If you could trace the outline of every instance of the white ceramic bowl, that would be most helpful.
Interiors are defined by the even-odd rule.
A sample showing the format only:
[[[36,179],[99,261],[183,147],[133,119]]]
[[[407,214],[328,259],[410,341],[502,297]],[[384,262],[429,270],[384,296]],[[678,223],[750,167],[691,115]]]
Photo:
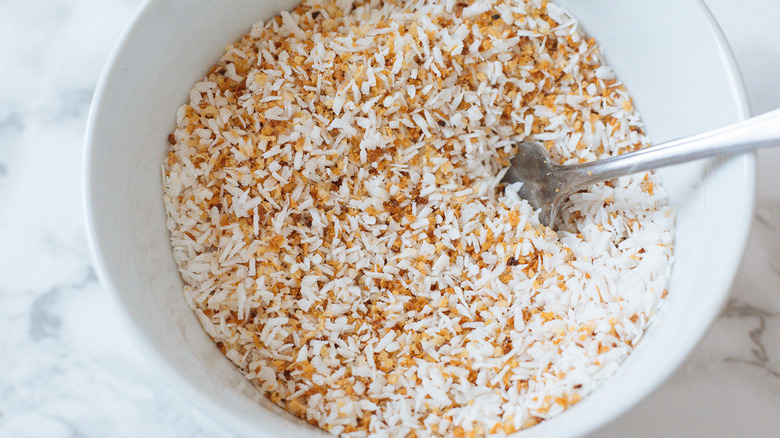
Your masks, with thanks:
[[[195,0],[177,1],[149,0],[143,4],[111,56],[98,87],[90,115],[87,133],[85,189],[87,219],[95,263],[101,281],[116,296],[147,354],[156,361],[161,375],[196,405],[238,433],[249,436],[310,436],[316,430],[265,400],[219,352],[181,297],[182,283],[172,259],[162,200],[161,163],[168,147],[166,140],[174,125],[176,109],[186,101],[188,91],[220,56],[227,45],[246,32],[252,23],[293,7],[295,0]],[[754,159],[751,154],[726,160],[695,163],[662,170],[664,183],[678,209],[676,260],[667,300],[653,326],[617,373],[594,393],[559,416],[518,434],[523,437],[582,435],[617,417],[656,387],[685,359],[723,305],[743,250],[752,213],[754,186]],[[608,62],[633,95],[652,139],[662,141],[721,126],[748,116],[739,76],[723,38],[705,7],[697,0],[616,1],[612,0],[560,0],[581,22],[585,30],[600,43]]]

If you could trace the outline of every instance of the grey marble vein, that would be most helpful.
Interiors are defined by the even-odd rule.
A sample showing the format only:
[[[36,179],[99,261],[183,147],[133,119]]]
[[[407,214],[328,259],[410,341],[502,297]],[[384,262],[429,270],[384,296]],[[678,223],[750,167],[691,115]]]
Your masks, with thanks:
[[[750,341],[752,342],[752,358],[748,359],[737,357],[727,357],[722,360],[729,362],[735,362],[742,363],[757,367],[763,370],[770,375],[776,378],[780,378],[780,369],[773,367],[771,363],[772,358],[769,354],[765,345],[764,346],[768,319],[780,317],[780,313],[766,311],[749,304],[741,302],[735,299],[730,299],[721,316],[727,318],[733,318],[744,319],[749,318],[757,321],[758,326],[748,332]]]
[[[18,131],[22,130],[24,126],[23,118],[18,112],[12,111],[0,119],[0,132],[7,131]]]
[[[82,279],[73,283],[55,285],[39,295],[32,304],[29,317],[29,326],[28,333],[31,340],[38,341],[47,337],[58,337],[62,322],[56,309],[64,295],[82,290],[88,285],[93,284],[98,280],[92,267],[90,266]]]
[[[57,300],[59,296],[59,292],[55,287],[37,297],[33,303],[30,313],[30,323],[28,331],[28,335],[32,341],[38,341],[46,337],[57,337],[62,324],[61,319],[51,309],[57,305]]]
[[[756,221],[768,229],[776,232],[780,232],[780,224],[776,224],[771,221],[769,216],[765,209],[758,209],[754,217]]]

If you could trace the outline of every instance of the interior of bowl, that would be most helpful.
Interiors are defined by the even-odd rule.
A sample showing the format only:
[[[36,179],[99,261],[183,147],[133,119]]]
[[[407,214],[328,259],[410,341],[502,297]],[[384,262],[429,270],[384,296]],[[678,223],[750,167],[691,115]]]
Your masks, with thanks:
[[[145,2],[110,59],[96,95],[88,125],[85,188],[87,216],[97,270],[106,287],[115,294],[150,357],[157,361],[163,377],[193,402],[237,432],[253,436],[311,436],[317,430],[280,409],[261,396],[213,344],[182,297],[182,282],[173,262],[162,199],[161,166],[168,147],[166,138],[174,126],[176,109],[183,104],[192,85],[201,78],[229,44],[249,29],[250,24],[295,6],[296,0],[259,0],[162,2],[153,0]],[[746,155],[725,160],[694,163],[662,170],[663,182],[678,210],[676,258],[668,299],[637,349],[610,380],[584,400],[555,418],[522,432],[518,436],[561,436],[585,434],[629,408],[665,379],[695,345],[723,303],[744,246],[752,210],[754,183],[754,157]],[[584,29],[602,45],[606,59],[629,89],[655,143],[728,124],[747,115],[739,80],[727,48],[703,5],[697,1],[660,0],[653,2],[632,2],[559,0],[581,22]]]

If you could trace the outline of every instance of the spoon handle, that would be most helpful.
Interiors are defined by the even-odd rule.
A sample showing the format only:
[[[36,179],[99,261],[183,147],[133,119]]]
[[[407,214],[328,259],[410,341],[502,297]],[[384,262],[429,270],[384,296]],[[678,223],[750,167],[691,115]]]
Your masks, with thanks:
[[[720,155],[731,155],[769,146],[780,145],[780,108],[761,115],[718,129],[672,141],[607,159],[563,167],[570,177],[577,180],[576,187],[580,188],[605,180],[662,167]]]

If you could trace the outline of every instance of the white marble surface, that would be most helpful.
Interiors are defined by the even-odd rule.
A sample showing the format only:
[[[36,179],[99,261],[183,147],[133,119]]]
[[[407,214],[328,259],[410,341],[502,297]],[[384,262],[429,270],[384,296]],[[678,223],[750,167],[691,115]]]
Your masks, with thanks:
[[[139,0],[0,0],[0,104],[0,240],[3,250],[0,255],[0,437],[228,437],[232,436],[154,378],[154,371],[120,325],[112,299],[95,278],[87,248],[82,211],[81,180],[84,124],[93,89],[109,50],[138,5]],[[598,436],[729,436],[752,437],[780,436],[780,170],[780,148],[759,152],[759,172],[756,214],[748,247],[726,308],[689,359],[662,387],[626,415],[593,435]],[[780,33],[775,29],[780,15],[780,3],[773,0],[706,0],[728,37],[743,74],[754,114],[780,107]]]

